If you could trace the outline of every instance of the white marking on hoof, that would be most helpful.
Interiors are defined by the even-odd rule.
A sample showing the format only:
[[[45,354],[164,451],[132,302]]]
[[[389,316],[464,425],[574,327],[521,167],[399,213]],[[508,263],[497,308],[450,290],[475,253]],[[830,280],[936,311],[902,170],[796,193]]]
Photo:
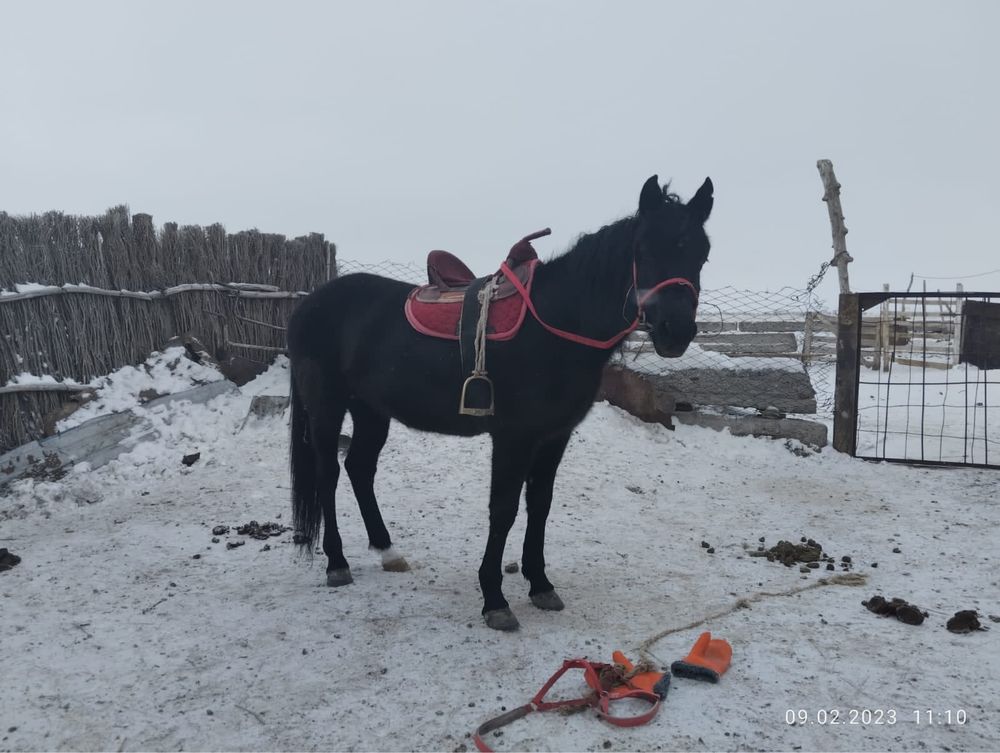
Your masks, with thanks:
[[[409,563],[391,546],[381,552],[382,566],[384,571],[395,572],[406,572],[410,570]]]

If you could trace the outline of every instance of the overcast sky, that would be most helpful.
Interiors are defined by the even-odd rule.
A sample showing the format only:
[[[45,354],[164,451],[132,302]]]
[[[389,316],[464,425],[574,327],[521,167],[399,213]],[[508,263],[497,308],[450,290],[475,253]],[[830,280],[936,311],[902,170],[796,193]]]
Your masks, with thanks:
[[[831,254],[830,230],[815,160],[830,158],[841,181],[855,288],[906,287],[911,273],[945,278],[999,269],[1000,149],[1000,2],[804,2],[593,2],[353,2],[4,2],[0,22],[0,209],[17,215],[51,210],[94,214],[121,202],[158,222],[222,223],[231,231],[252,227],[293,235],[319,230],[336,243],[342,259],[422,261],[427,250],[439,247],[459,252],[482,275],[493,270],[516,238],[548,224],[555,235],[538,246],[543,256],[567,248],[575,237],[635,210],[642,182],[655,172],[686,200],[711,175],[717,200],[708,226],[714,248],[703,278],[706,287],[801,288]],[[1000,290],[999,274],[965,280],[966,289]],[[837,291],[832,272],[820,292],[831,301]],[[931,280],[928,288],[953,288],[954,280]]]

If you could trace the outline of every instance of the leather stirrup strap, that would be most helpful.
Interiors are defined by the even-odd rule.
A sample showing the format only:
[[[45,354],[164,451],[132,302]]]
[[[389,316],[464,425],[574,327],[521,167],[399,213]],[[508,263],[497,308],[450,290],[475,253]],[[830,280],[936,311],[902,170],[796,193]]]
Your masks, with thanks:
[[[479,297],[479,293],[486,285],[492,276],[486,276],[473,281],[465,292],[457,332],[460,344],[462,379],[468,377],[476,366],[475,349],[476,329],[482,307]]]

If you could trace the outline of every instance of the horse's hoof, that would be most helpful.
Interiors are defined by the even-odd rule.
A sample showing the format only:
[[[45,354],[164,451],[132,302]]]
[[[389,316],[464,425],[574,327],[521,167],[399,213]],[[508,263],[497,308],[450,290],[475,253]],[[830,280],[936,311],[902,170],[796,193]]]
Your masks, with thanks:
[[[564,609],[564,603],[554,590],[549,591],[536,594],[529,596],[533,605],[540,609],[552,611],[560,611]]]
[[[519,627],[519,622],[508,606],[501,609],[491,610],[484,613],[484,618],[487,626],[495,630],[506,631],[516,631]]]
[[[383,561],[382,566],[384,571],[393,572],[406,572],[410,571],[410,567],[407,561],[402,556],[394,559],[386,561]]]
[[[349,568],[342,568],[338,569],[327,571],[327,585],[331,587],[337,587],[347,585],[353,583],[353,578]]]

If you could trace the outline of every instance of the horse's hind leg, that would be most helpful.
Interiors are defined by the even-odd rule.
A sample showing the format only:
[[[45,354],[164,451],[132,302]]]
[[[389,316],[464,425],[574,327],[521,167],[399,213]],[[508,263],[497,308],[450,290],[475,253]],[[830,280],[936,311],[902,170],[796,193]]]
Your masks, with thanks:
[[[323,550],[328,559],[327,571],[327,586],[341,586],[354,582],[348,564],[343,554],[343,547],[336,517],[336,488],[340,473],[338,454],[338,442],[343,419],[346,410],[339,406],[330,406],[326,415],[319,418],[312,423],[312,438],[317,465],[317,487],[322,507],[324,521]]]
[[[402,572],[410,569],[405,559],[394,550],[374,493],[374,480],[377,470],[378,458],[387,438],[390,420],[358,400],[352,400],[349,405],[354,427],[350,448],[344,465],[350,479],[368,535],[370,546],[381,553],[383,568],[389,571]]]
[[[293,367],[302,406],[307,417],[309,429],[307,444],[312,453],[314,463],[299,463],[300,471],[296,473],[296,482],[303,481],[301,494],[307,497],[311,496],[319,503],[323,520],[323,550],[328,559],[326,583],[330,586],[340,586],[353,582],[349,567],[345,558],[336,518],[336,489],[339,478],[338,443],[341,427],[346,411],[346,400],[330,387],[322,369],[314,361],[302,360]]]
[[[544,543],[546,522],[550,509],[555,477],[569,438],[568,434],[548,441],[538,447],[527,477],[525,496],[528,516],[522,556],[522,573],[530,584],[529,596],[536,607],[547,610],[561,610],[565,606],[545,574]]]

